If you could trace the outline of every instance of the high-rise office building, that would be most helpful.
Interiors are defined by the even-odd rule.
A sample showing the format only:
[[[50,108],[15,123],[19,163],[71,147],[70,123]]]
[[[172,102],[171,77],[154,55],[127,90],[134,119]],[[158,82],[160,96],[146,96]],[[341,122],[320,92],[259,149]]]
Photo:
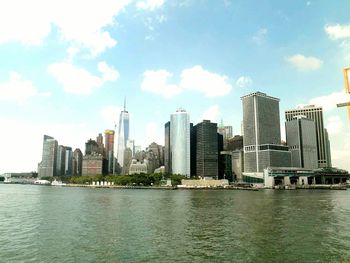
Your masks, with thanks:
[[[165,172],[166,174],[171,173],[171,157],[170,140],[170,121],[165,124],[165,138],[164,155],[164,160]]]
[[[72,148],[70,147],[65,147],[66,152],[65,153],[65,174],[66,176],[70,176],[73,175],[73,155]]]
[[[90,155],[96,153],[102,154],[100,152],[100,148],[98,143],[94,140],[90,139],[85,143],[85,155]]]
[[[314,121],[303,116],[297,116],[291,120],[286,122],[286,136],[287,144],[291,152],[291,163],[292,167],[298,167],[310,169],[315,169],[318,167],[317,150],[317,145],[315,123]]]
[[[135,141],[134,140],[130,140],[130,138],[127,142],[127,148],[130,148],[132,152],[132,156],[136,155],[135,154]]]
[[[171,114],[170,129],[170,134],[171,166],[172,174],[180,174],[185,176],[190,177],[190,118],[188,113],[183,109],[178,109],[175,113]]]
[[[114,141],[115,131],[113,130],[105,130],[105,155],[108,162],[108,173],[113,173],[114,159]]]
[[[57,153],[58,143],[54,138],[44,134],[43,143],[42,159],[41,161],[38,165],[38,176],[39,178],[46,177],[51,177],[56,175],[56,171]]]
[[[255,92],[242,97],[241,97],[243,108],[244,157],[244,173],[261,173],[266,167],[290,167],[291,156],[287,146],[281,145],[280,126],[279,103],[279,99],[272,97],[260,92]]]
[[[66,151],[65,146],[61,145],[58,145],[57,151],[56,164],[56,176],[63,176],[65,173],[65,167]]]
[[[224,126],[223,122],[223,120],[219,126],[218,125],[217,132],[222,135],[223,135],[224,150],[226,150],[228,145],[228,141],[233,135],[232,130],[232,126]]]
[[[74,150],[73,155],[73,175],[82,175],[82,167],[83,155],[80,149],[78,148]]]
[[[329,145],[327,142],[324,126],[323,115],[323,111],[322,107],[317,107],[314,105],[310,105],[302,107],[285,111],[285,118],[287,122],[293,120],[294,117],[299,116],[304,116],[309,119],[313,120],[315,123],[316,135],[317,145],[318,167],[322,168],[323,167],[331,167],[331,159]]]
[[[195,141],[190,142],[196,144],[195,151],[196,149],[196,175],[203,178],[210,177],[216,179],[218,178],[218,168],[219,164],[218,155],[218,142],[217,125],[216,123],[212,123],[208,120],[202,120],[204,121],[194,126],[193,131],[195,134]]]
[[[124,101],[124,110],[120,112],[119,124],[118,141],[117,156],[117,160],[120,165],[123,166],[124,162],[124,152],[127,146],[127,142],[129,138],[129,114],[127,110],[126,112],[126,106]]]
[[[100,134],[96,137],[96,141],[99,147],[99,151],[100,153],[104,153],[104,150],[103,137],[101,133],[98,133]]]

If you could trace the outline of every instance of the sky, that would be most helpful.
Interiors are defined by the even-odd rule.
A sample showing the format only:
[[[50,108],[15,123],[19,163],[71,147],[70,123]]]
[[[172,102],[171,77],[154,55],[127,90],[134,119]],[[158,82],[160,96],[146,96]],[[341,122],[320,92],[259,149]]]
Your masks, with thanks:
[[[195,124],[205,119],[233,126],[234,134],[241,134],[242,108],[240,97],[255,91],[260,91],[280,99],[281,131],[284,140],[284,111],[301,105],[312,104],[323,107],[325,127],[329,130],[333,166],[350,170],[350,125],[346,108],[337,108],[336,103],[350,101],[344,91],[343,68],[350,65],[350,1],[340,1],[216,0],[57,0],[2,0],[0,7],[0,173],[34,171],[41,160],[43,135],[47,134],[54,137],[60,144],[84,150],[86,141],[118,124],[120,111],[126,96],[126,107],[130,114],[130,137],[138,145],[145,147],[154,141],[164,145],[164,125],[177,108],[185,108],[190,114],[191,121]]]

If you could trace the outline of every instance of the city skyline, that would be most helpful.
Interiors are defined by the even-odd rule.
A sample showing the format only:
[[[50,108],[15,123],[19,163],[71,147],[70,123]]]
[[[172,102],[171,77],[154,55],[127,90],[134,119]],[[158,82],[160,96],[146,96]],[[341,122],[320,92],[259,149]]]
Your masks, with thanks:
[[[233,135],[240,134],[242,117],[240,97],[258,90],[280,99],[281,135],[285,141],[284,112],[301,104],[313,104],[323,106],[325,127],[328,131],[331,144],[333,166],[349,170],[350,125],[346,108],[336,108],[337,103],[350,101],[349,97],[345,95],[342,69],[350,65],[350,22],[347,11],[350,7],[349,2],[323,3],[312,1],[302,1],[290,3],[270,1],[261,2],[251,1],[196,1],[192,0],[172,2],[164,0],[114,1],[102,2],[92,0],[88,3],[76,1],[74,5],[64,1],[54,1],[53,8],[42,1],[29,1],[25,3],[14,1],[0,3],[0,20],[3,27],[0,33],[0,108],[1,144],[5,150],[0,153],[0,173],[35,170],[41,156],[42,134],[49,134],[64,145],[82,149],[86,140],[107,129],[113,129],[122,108],[124,96],[128,98],[131,128],[129,137],[144,148],[153,141],[164,145],[164,125],[169,119],[169,115],[181,106],[187,109],[194,125],[205,119],[233,126]]]

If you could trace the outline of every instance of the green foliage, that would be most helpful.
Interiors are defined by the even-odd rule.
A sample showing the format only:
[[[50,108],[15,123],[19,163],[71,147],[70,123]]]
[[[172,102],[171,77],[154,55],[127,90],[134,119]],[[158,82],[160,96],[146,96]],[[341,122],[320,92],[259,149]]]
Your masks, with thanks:
[[[174,174],[170,176],[171,182],[173,186],[180,185],[181,185],[181,180],[183,179],[187,179],[187,177],[182,175],[176,174]]]
[[[145,186],[160,185],[162,178],[162,174],[136,174],[132,175],[113,175],[105,176],[101,175],[89,176],[75,176],[68,178],[67,179],[68,182],[74,184],[92,184],[93,181],[101,181],[114,182],[115,185],[128,186]]]

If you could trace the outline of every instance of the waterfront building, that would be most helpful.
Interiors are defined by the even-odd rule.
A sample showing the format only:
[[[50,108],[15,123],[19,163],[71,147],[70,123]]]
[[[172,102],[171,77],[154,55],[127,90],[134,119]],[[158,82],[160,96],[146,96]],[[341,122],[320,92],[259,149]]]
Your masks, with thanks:
[[[43,141],[42,159],[41,161],[38,165],[38,176],[39,178],[44,177],[51,177],[56,175],[56,170],[57,154],[58,142],[52,137],[44,134]]]
[[[278,167],[290,167],[291,155],[287,146],[281,145],[280,125],[279,104],[279,99],[272,97],[260,92],[255,92],[242,97],[241,97],[243,108],[243,124],[244,138],[243,142],[244,150],[244,173],[260,173],[262,178],[262,173],[264,169],[271,166]]]
[[[241,150],[236,150],[231,152],[232,162],[232,171],[234,175],[234,179],[238,182],[243,182],[244,161],[244,154],[243,149],[239,149]]]
[[[105,130],[105,155],[108,162],[108,173],[111,174],[113,173],[114,167],[114,141],[115,131],[113,130]]]
[[[232,152],[230,151],[221,151],[219,155],[219,172],[218,179],[226,179],[231,182],[233,181],[232,162]]]
[[[168,121],[165,125],[165,138],[164,155],[164,160],[165,172],[166,174],[170,174],[171,172],[171,157],[170,140],[170,121]]]
[[[331,167],[331,159],[329,143],[327,142],[327,138],[326,131],[324,127],[323,114],[323,107],[317,107],[314,105],[307,105],[307,106],[296,108],[298,109],[293,109],[285,111],[285,118],[287,122],[293,120],[294,117],[302,115],[309,119],[313,120],[315,123],[316,135],[317,145],[318,167]]]
[[[56,171],[55,175],[58,176],[63,176],[65,172],[65,167],[66,151],[65,146],[61,145],[58,145],[57,151],[56,162]]]
[[[190,177],[190,118],[188,113],[183,109],[178,109],[175,113],[171,114],[170,127],[170,134],[171,166],[172,174],[180,174],[185,176]]]
[[[195,134],[195,140],[191,144],[195,144],[196,164],[196,170],[195,175],[204,178],[209,178],[218,179],[219,158],[218,155],[218,141],[217,124],[213,123],[208,120],[203,120],[203,122],[199,123],[193,127],[193,131]]]
[[[66,152],[65,153],[65,168],[64,172],[65,176],[69,176],[73,175],[73,155],[72,148],[70,147],[65,147]]]
[[[117,156],[117,160],[120,165],[123,166],[124,162],[124,152],[127,147],[127,142],[129,138],[129,114],[127,110],[126,112],[126,105],[124,101],[124,110],[120,112],[119,125],[118,137]]]
[[[133,159],[130,166],[129,171],[129,175],[138,174],[147,174],[148,171],[147,164],[143,162],[143,163],[136,161],[138,160]]]
[[[291,163],[292,167],[299,167],[309,169],[314,169],[318,168],[317,149],[317,142],[316,135],[315,122],[314,121],[303,116],[297,116],[291,120],[286,122],[286,134],[287,144],[291,152]]]
[[[97,153],[92,153],[94,154],[83,156],[82,167],[82,175],[101,175],[106,173],[107,167],[107,163],[106,159],[104,159],[102,155]]]
[[[73,155],[74,164],[73,171],[73,175],[78,175],[78,176],[82,175],[82,169],[83,155],[80,149],[78,148],[74,150]]]

